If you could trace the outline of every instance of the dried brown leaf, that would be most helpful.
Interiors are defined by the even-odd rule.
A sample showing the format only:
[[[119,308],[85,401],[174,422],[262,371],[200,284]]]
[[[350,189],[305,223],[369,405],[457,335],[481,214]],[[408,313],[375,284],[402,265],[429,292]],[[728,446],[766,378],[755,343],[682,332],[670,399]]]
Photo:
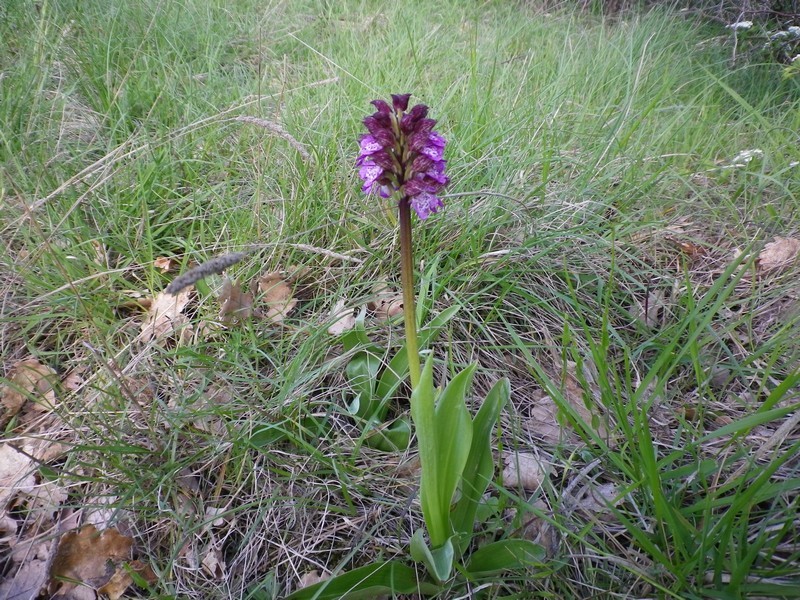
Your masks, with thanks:
[[[118,565],[130,559],[133,545],[133,541],[130,537],[123,535],[113,528],[98,532],[92,524],[78,530],[69,532],[62,536],[51,568],[48,589],[51,594],[56,593],[62,594],[72,590],[81,583],[96,588],[106,584],[117,570]]]
[[[49,367],[40,363],[37,359],[27,359],[17,363],[13,368],[9,384],[3,385],[2,390],[2,403],[5,409],[5,413],[2,421],[6,422],[21,410],[28,399],[34,400],[34,409],[46,412],[51,411],[56,403],[56,397],[53,385],[57,378],[55,371]]]
[[[673,239],[669,239],[680,251],[683,254],[692,260],[698,259],[706,254],[706,248],[695,243],[683,240]]]
[[[547,470],[545,467],[534,454],[526,453],[507,453],[504,458],[504,467],[502,477],[503,484],[510,488],[515,488],[519,486],[526,490],[532,491],[538,489],[547,477]]]
[[[30,493],[36,486],[33,464],[31,459],[8,444],[1,444],[0,449],[0,511],[6,508],[10,503],[15,502],[15,498],[22,493]]]
[[[47,560],[31,560],[21,565],[16,572],[7,574],[0,584],[0,598],[19,600],[33,600],[40,597],[40,592],[46,583],[47,575]]]
[[[84,379],[81,372],[78,370],[73,370],[64,377],[62,381],[62,385],[65,391],[70,392],[75,392],[79,390],[84,383]]]
[[[205,510],[205,518],[210,521],[210,525],[213,527],[220,527],[224,525],[228,517],[220,516],[225,514],[227,512],[225,508],[208,506]]]
[[[261,302],[266,305],[266,310],[261,312],[267,319],[274,323],[281,323],[298,302],[292,297],[292,289],[282,277],[280,271],[275,271],[261,276],[258,281],[258,289],[261,294]]]
[[[800,240],[793,238],[785,238],[776,236],[774,241],[766,244],[764,248],[759,255],[757,261],[758,270],[763,273],[786,268],[796,261],[800,252]]]
[[[325,580],[328,577],[321,575],[319,571],[315,569],[304,574],[300,579],[298,585],[298,589],[302,589],[306,587],[310,586]]]
[[[220,312],[220,318],[226,323],[238,323],[251,318],[254,312],[253,305],[253,294],[243,291],[239,282],[228,279],[225,279],[219,299],[221,305]]]
[[[556,444],[565,441],[570,437],[574,437],[574,433],[568,428],[563,427],[569,423],[559,406],[549,395],[543,394],[532,401],[532,405],[527,410],[527,418],[524,425],[531,433],[546,442]],[[588,408],[584,399],[584,389],[575,374],[577,368],[574,362],[568,361],[562,377],[561,395],[584,423],[591,427],[596,426],[597,434],[601,437],[607,437],[607,429],[599,416],[594,416]],[[590,368],[584,363],[584,379],[589,387],[592,398],[599,394]]]
[[[525,428],[538,438],[546,442],[553,444],[557,444],[567,437],[567,433],[563,431],[558,419],[559,409],[557,405],[550,396],[544,395],[537,399],[529,410],[525,424]]]
[[[561,537],[558,531],[551,521],[531,512],[526,518],[523,526],[522,537],[542,546],[545,550],[547,556],[552,558],[558,555],[559,548],[561,541]],[[531,505],[534,509],[552,517],[551,512],[545,503],[541,500],[537,500]]]
[[[31,491],[26,493],[27,498],[26,502],[30,516],[36,518],[47,520],[51,519],[54,513],[60,510],[63,503],[67,500],[68,492],[55,481],[44,481],[34,487]]]
[[[138,339],[145,342],[155,339],[160,339],[181,329],[189,321],[183,312],[191,297],[191,290],[186,290],[175,295],[164,292],[160,292],[152,301],[147,315],[141,327],[141,332]]]
[[[346,299],[343,298],[337,301],[332,308],[330,312],[330,320],[332,323],[328,328],[328,334],[336,336],[350,330],[355,326],[356,320],[353,308],[346,305]]]
[[[403,313],[403,303],[402,294],[385,283],[379,283],[373,289],[373,296],[367,303],[367,307],[374,312],[377,319],[381,321],[385,321]]]
[[[172,263],[172,259],[165,257],[157,257],[154,261],[154,267],[158,269],[163,273],[167,272],[171,269]]]
[[[118,600],[133,583],[133,578],[127,569],[130,569],[149,583],[155,583],[157,578],[151,567],[137,560],[127,564],[127,568],[120,568],[114,573],[107,583],[97,590],[99,594],[107,596],[111,600]]]
[[[649,291],[646,300],[642,303],[635,299],[634,312],[637,320],[646,326],[652,326],[657,323],[659,314],[665,304],[666,295],[664,291],[659,289]]]
[[[219,549],[214,548],[210,548],[203,557],[201,561],[201,566],[209,575],[215,579],[219,580],[224,579],[226,567],[223,556]]]
[[[619,504],[622,500],[616,485],[612,483],[597,484],[591,483],[586,483],[576,494],[573,500],[575,509],[585,514],[606,522],[615,521],[616,517],[611,509]]]

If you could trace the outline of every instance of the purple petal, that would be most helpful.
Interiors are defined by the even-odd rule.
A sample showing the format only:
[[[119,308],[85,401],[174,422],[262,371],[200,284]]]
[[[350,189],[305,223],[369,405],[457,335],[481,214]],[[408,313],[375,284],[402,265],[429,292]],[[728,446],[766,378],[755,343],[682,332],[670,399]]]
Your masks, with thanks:
[[[387,115],[391,112],[391,107],[383,100],[378,99],[371,102],[376,108],[378,112]]]
[[[420,154],[415,157],[412,162],[412,171],[416,173],[426,172],[436,163],[432,160],[426,156]]]
[[[386,171],[394,171],[396,168],[396,163],[394,158],[392,154],[385,150],[380,150],[371,156],[372,161]]]
[[[428,110],[428,106],[421,104],[419,104],[414,106],[411,110],[402,116],[400,122],[400,129],[407,135],[408,135],[415,131],[420,121],[426,117]]]
[[[391,116],[387,113],[383,113],[377,112],[372,115],[364,119],[363,122],[366,128],[373,134],[381,130],[391,130]]]
[[[392,97],[393,104],[395,111],[403,111],[403,112],[407,110],[408,104],[411,94],[407,94],[397,95],[393,94]]]
[[[380,166],[372,164],[365,164],[359,168],[359,177],[364,181],[364,185],[362,189],[366,192],[368,188],[372,186],[383,174],[384,170]]]
[[[396,140],[393,132],[390,130],[381,129],[374,133],[373,136],[376,142],[383,148],[391,148],[395,146]]]
[[[361,138],[360,143],[361,155],[366,156],[370,155],[382,149],[382,147],[373,135],[365,135]]]
[[[432,194],[423,193],[410,198],[411,207],[413,208],[421,220],[425,220],[431,213],[435,213],[443,206],[443,202],[437,197]]]

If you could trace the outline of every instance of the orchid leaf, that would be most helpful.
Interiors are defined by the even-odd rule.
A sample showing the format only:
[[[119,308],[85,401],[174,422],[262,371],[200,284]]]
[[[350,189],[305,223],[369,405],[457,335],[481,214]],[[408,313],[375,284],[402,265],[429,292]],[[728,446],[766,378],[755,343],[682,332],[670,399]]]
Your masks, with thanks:
[[[407,418],[402,417],[395,420],[387,427],[375,428],[368,435],[366,439],[366,444],[370,447],[387,452],[395,452],[407,449],[410,443],[411,433],[411,425]]]
[[[450,578],[454,560],[454,548],[451,537],[440,548],[430,549],[424,539],[423,531],[419,529],[413,534],[410,545],[410,550],[411,556],[415,561],[423,563],[436,581],[443,582]]]
[[[463,537],[458,544],[459,552],[463,552],[467,537],[472,533],[477,510],[483,495],[492,479],[494,468],[492,456],[491,435],[501,411],[510,398],[510,384],[507,378],[503,378],[493,386],[473,420],[473,435],[469,456],[466,462],[461,481],[461,496],[451,516],[454,530]]]
[[[350,413],[362,419],[382,418],[377,413],[381,411],[382,405],[380,398],[375,396],[374,392],[375,382],[381,366],[381,360],[379,356],[371,351],[366,350],[357,353],[350,361],[345,368],[345,373],[348,381],[356,396],[350,407]]]
[[[341,340],[345,351],[349,352],[358,348],[369,347],[372,343],[366,334],[365,323],[366,309],[364,306],[360,311],[355,320],[355,324],[353,328],[341,334]]]
[[[411,412],[417,431],[421,469],[420,502],[432,545],[438,547],[444,544],[453,532],[450,522],[450,505],[457,486],[460,480],[469,454],[472,441],[472,420],[464,402],[466,391],[471,381],[476,365],[471,365],[456,375],[443,391],[436,396],[433,384],[433,360],[431,355],[426,362],[419,384],[412,394],[411,403]]]
[[[471,556],[466,568],[471,576],[480,577],[497,574],[505,571],[525,568],[542,562],[545,556],[545,551],[543,547],[528,540],[514,539],[507,539],[485,545],[474,552]]]
[[[329,579],[296,591],[288,596],[285,600],[332,600],[345,599],[350,600],[375,598],[383,594],[391,595],[404,594],[434,594],[439,588],[430,582],[420,581],[419,575],[414,569],[398,561],[386,561],[358,568],[333,577]]]

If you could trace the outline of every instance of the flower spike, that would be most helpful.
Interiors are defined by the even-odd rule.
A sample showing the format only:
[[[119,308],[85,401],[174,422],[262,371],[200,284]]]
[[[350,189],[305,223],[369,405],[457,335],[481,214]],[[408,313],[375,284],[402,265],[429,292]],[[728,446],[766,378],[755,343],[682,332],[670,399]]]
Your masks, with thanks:
[[[380,99],[372,101],[377,111],[362,121],[369,132],[360,138],[360,151],[356,164],[359,168],[359,176],[364,182],[362,189],[365,193],[377,193],[386,198],[396,192],[400,193],[401,202],[407,202],[422,220],[443,207],[443,202],[437,195],[450,179],[445,173],[446,161],[444,157],[445,139],[433,129],[437,121],[427,118],[429,108],[423,104],[417,104],[409,110],[408,105],[411,94],[392,94],[392,106]]]

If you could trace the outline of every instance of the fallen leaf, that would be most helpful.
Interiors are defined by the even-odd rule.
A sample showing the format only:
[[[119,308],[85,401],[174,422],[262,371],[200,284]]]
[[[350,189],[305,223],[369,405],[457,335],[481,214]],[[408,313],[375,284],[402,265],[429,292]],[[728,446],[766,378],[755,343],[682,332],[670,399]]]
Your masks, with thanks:
[[[98,594],[107,596],[109,600],[118,600],[133,583],[133,578],[129,571],[132,571],[141,577],[148,583],[155,583],[157,578],[151,567],[138,560],[129,563],[124,567],[117,570],[112,576],[107,583],[97,590]]]
[[[515,488],[519,486],[526,490],[532,491],[538,489],[547,477],[547,470],[535,455],[528,453],[507,453],[504,458],[504,469],[502,475],[502,480],[504,485],[509,488]]]
[[[40,363],[37,359],[28,359],[15,364],[8,384],[3,385],[1,401],[6,410],[1,422],[5,423],[20,411],[28,399],[34,400],[34,409],[42,411],[49,411],[54,408],[56,401],[55,391],[52,384],[58,379],[55,371],[49,367]]]
[[[172,264],[172,259],[165,257],[157,257],[154,261],[154,267],[160,270],[164,273],[168,272],[171,268]]]
[[[545,549],[546,556],[552,558],[558,555],[561,537],[558,531],[551,521],[532,512],[524,517],[525,519],[521,537],[540,545]],[[535,501],[531,507],[547,515],[552,517],[552,514],[547,505],[541,499]]]
[[[298,583],[298,589],[302,589],[320,582],[325,580],[327,578],[320,574],[318,570],[315,569],[304,574],[300,579]]]
[[[85,495],[82,501],[84,506],[83,511],[84,523],[93,525],[98,529],[106,529],[118,511],[117,504],[119,500],[117,496],[106,496],[86,497]]]
[[[221,552],[215,548],[210,548],[201,560],[201,566],[206,572],[214,578],[220,580],[224,578],[225,574],[225,564]]]
[[[646,326],[651,326],[657,324],[659,314],[664,306],[666,294],[662,289],[656,289],[648,292],[647,298],[644,303],[634,300],[635,304],[634,311],[637,320]]]
[[[17,523],[16,519],[10,517],[7,512],[2,512],[0,515],[0,539],[5,538],[10,538],[16,534],[17,530]]]
[[[28,509],[31,516],[40,516],[45,519],[50,519],[56,511],[60,510],[62,504],[68,499],[68,492],[55,481],[44,481],[33,488],[30,492],[26,492]]]
[[[681,252],[692,260],[702,257],[706,254],[706,248],[692,242],[684,241],[671,238],[668,238]]]
[[[757,263],[759,271],[764,272],[772,271],[785,268],[795,261],[800,253],[800,240],[793,238],[789,238],[775,237],[775,241],[766,244],[764,248],[758,256]]]
[[[20,565],[35,560],[40,560],[47,561],[50,556],[50,552],[53,546],[52,540],[42,539],[47,536],[35,535],[24,537],[19,537],[9,543],[11,550],[11,558],[13,562]]]
[[[64,594],[73,590],[81,584],[97,588],[108,583],[121,563],[130,559],[133,545],[132,539],[119,533],[116,529],[112,528],[100,532],[91,524],[76,531],[68,532],[61,537],[49,574],[48,591],[52,594]]]
[[[329,320],[333,322],[328,328],[328,334],[336,336],[350,330],[355,326],[356,320],[353,308],[346,307],[346,299],[343,298],[337,301],[331,309]]]
[[[253,305],[253,294],[243,291],[240,284],[236,281],[225,278],[219,298],[221,304],[220,313],[220,318],[226,323],[239,323],[252,317],[254,312]]]
[[[607,522],[617,520],[611,508],[616,506],[623,500],[616,485],[612,483],[607,483],[598,485],[593,483],[587,483],[577,492],[570,502],[576,510],[583,513]]]
[[[570,428],[561,408],[550,396],[541,392],[529,400],[530,404],[521,408],[525,417],[523,426],[530,432],[547,443],[558,444],[576,436]],[[581,419],[585,423],[590,427],[596,426],[596,432],[600,437],[607,438],[607,429],[603,423],[600,416],[595,417],[585,404],[583,388],[575,375],[576,367],[574,362],[568,361],[562,378],[561,395]],[[592,397],[599,393],[588,365],[584,364],[584,378],[590,390]]]
[[[0,598],[11,600],[34,600],[40,597],[40,592],[46,583],[47,575],[47,560],[31,560],[21,565],[15,573],[8,573],[0,584]]]
[[[62,457],[70,448],[68,445],[55,441],[43,436],[39,437],[27,438],[22,447],[23,452],[31,456],[35,462],[47,464],[58,458]]]
[[[566,361],[563,377],[562,390],[565,398],[586,424],[596,429],[597,434],[602,438],[607,438],[607,431],[602,419],[587,407],[587,403],[584,399],[584,388],[577,375],[577,364],[572,361]],[[582,366],[582,376],[591,398],[598,398],[600,394],[596,381],[594,366],[585,361]],[[596,406],[590,399],[590,406]]]
[[[145,342],[155,339],[160,339],[182,328],[189,321],[183,312],[191,297],[192,291],[188,289],[174,295],[162,291],[156,296],[151,304],[147,315],[141,327],[141,332],[138,339]]]
[[[385,321],[403,313],[403,303],[402,294],[385,283],[379,283],[373,289],[373,296],[367,303],[367,307],[375,313],[376,318],[381,321]]]
[[[205,510],[205,517],[210,520],[210,525],[214,527],[220,527],[225,524],[226,518],[218,515],[223,515],[227,512],[225,508],[215,507],[208,506]]]
[[[292,290],[288,284],[282,278],[280,272],[276,271],[261,276],[258,281],[258,290],[262,294],[260,301],[267,306],[266,311],[262,311],[264,317],[274,323],[281,323],[298,302],[292,297]]]
[[[0,512],[12,503],[13,499],[21,493],[29,493],[36,487],[36,482],[32,460],[8,444],[1,444],[0,449]]]
[[[62,380],[62,385],[65,391],[70,392],[76,392],[80,389],[84,382],[82,374],[79,370],[73,370],[68,373]]]

